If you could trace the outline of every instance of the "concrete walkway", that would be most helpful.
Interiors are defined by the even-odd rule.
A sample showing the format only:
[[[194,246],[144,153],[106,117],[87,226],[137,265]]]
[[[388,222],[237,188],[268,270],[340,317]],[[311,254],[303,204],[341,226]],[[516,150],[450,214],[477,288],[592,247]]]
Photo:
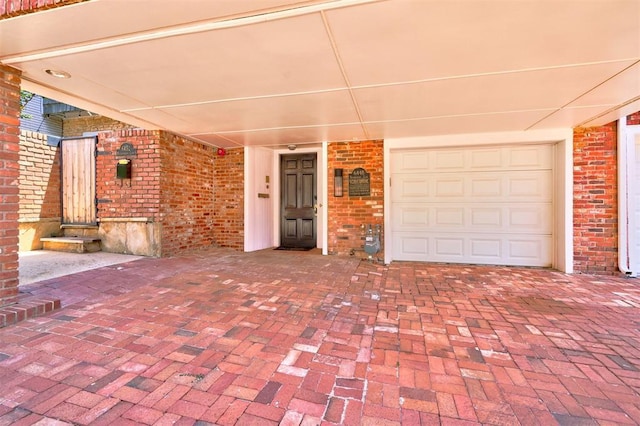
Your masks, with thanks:
[[[62,310],[0,329],[0,425],[63,424],[124,425],[142,424],[293,425],[475,425],[631,425],[640,423],[640,288],[636,279],[571,275],[540,269],[409,263],[374,265],[351,258],[325,257],[312,252],[261,251],[249,254],[213,249],[174,258],[144,259],[57,278],[24,287],[33,294],[62,297]]]
[[[127,262],[143,258],[140,256],[136,256],[103,252],[77,254],[42,250],[34,250],[36,251],[19,252],[19,285],[27,285],[36,282],[98,268]]]

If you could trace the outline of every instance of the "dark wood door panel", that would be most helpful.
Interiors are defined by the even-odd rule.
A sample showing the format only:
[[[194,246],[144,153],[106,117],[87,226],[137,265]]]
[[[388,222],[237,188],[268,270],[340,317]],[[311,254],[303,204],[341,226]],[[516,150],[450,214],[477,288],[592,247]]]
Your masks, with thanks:
[[[283,156],[281,162],[281,180],[282,184],[281,193],[281,246],[288,247],[312,248],[316,246],[316,214],[315,210],[316,198],[316,154],[293,154]]]

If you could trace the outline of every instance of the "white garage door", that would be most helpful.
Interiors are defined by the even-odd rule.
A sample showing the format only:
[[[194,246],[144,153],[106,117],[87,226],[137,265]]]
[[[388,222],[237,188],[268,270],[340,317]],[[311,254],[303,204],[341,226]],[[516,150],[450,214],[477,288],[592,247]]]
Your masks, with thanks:
[[[532,266],[552,266],[553,194],[553,147],[547,144],[473,148],[446,148],[391,151],[391,191],[392,259],[399,260]]]

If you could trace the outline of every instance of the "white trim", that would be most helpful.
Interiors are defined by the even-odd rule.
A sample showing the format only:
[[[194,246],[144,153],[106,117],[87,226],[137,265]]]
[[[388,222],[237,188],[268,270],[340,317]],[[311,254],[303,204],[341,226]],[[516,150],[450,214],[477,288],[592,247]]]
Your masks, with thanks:
[[[322,190],[321,204],[320,209],[322,213],[321,217],[323,226],[322,245],[322,255],[328,255],[328,215],[329,217],[328,204],[329,191],[328,184],[328,163],[329,165],[328,156],[328,142],[322,142],[322,161],[325,166],[321,169],[324,171],[323,175],[323,179],[319,179],[319,183]],[[319,166],[317,170],[321,170]]]
[[[328,253],[327,243],[328,237],[327,191],[327,187],[328,183],[326,169],[328,163],[327,158],[328,146],[325,141],[321,147],[317,147],[309,148],[299,147],[294,151],[286,149],[278,149],[274,150],[274,156],[272,168],[272,185],[274,197],[273,210],[273,246],[277,248],[280,244],[280,206],[281,200],[280,163],[282,155],[304,153],[316,153],[317,165],[317,179],[316,188],[319,205],[318,212],[318,218],[316,222],[317,232],[316,247],[321,248],[324,256]]]
[[[250,212],[249,199],[251,191],[250,185],[247,185],[249,174],[251,172],[249,163],[250,157],[249,150],[245,148],[243,151],[244,161],[244,167],[243,174],[244,172],[243,195],[244,199],[243,208],[244,225],[243,228],[244,235],[243,240],[243,251],[248,251],[248,236],[252,231],[251,225],[252,221],[248,220]]]
[[[636,158],[635,141],[640,132],[640,125],[627,126],[625,117],[618,121],[618,138],[617,142],[618,158],[618,266],[621,271],[633,277],[637,276],[639,272],[637,268],[640,263],[640,253],[637,253],[634,238],[635,230],[637,226],[634,212],[640,206],[636,206],[634,198],[629,192],[633,190],[632,181],[637,185],[638,173],[636,166]]]
[[[553,267],[567,273],[573,273],[573,129],[556,129],[493,133],[465,134],[389,139],[384,140],[384,232],[385,263],[389,264],[392,260],[393,247],[392,243],[393,237],[391,211],[391,180],[390,159],[391,151],[402,149],[419,148],[495,145],[527,143],[551,143],[556,145],[556,162],[554,171],[555,181],[554,207],[555,217]]]

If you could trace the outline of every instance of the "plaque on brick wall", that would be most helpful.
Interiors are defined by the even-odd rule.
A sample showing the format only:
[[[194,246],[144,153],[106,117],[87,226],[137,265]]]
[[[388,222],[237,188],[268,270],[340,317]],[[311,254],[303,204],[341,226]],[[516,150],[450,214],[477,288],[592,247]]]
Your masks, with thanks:
[[[362,168],[355,168],[352,173],[349,174],[349,196],[370,196],[370,174],[366,172],[366,170]]]
[[[121,145],[119,149],[116,150],[116,156],[137,156],[137,151],[131,143],[126,143],[126,142]]]

